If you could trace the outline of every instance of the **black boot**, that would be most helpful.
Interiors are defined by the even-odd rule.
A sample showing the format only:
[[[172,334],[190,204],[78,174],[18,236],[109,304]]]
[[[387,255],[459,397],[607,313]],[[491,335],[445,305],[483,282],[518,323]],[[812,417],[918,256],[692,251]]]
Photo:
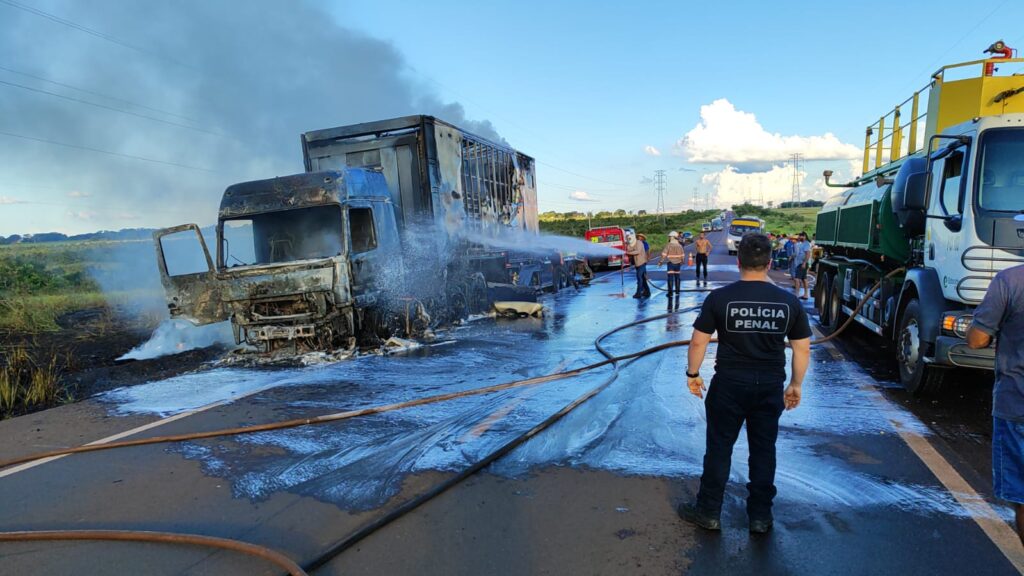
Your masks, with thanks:
[[[681,518],[688,522],[706,530],[715,531],[721,530],[720,516],[699,510],[695,505],[683,503],[676,509]]]

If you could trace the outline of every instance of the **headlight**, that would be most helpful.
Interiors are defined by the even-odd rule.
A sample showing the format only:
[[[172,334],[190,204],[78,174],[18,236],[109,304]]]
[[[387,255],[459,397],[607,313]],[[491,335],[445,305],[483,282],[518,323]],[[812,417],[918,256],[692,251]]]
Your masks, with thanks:
[[[970,325],[973,320],[973,315],[963,313],[953,312],[944,315],[942,325],[943,331],[953,334],[961,338],[965,338]]]

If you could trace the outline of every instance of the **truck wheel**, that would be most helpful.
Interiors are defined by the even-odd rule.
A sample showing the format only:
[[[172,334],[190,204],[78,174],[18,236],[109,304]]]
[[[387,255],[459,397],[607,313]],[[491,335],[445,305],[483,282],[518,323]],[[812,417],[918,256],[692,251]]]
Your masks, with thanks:
[[[828,283],[828,291],[823,303],[825,309],[823,314],[828,320],[823,322],[823,326],[824,330],[827,334],[831,334],[839,330],[846,321],[848,317],[842,308],[843,303],[841,283],[837,281],[837,277],[830,277]]]
[[[827,273],[822,273],[820,280],[815,283],[815,307],[818,312],[818,316],[819,324],[824,327],[829,325],[830,321],[829,310],[830,312],[829,301],[831,282],[831,276]]]
[[[925,343],[921,341],[920,324],[920,307],[917,299],[912,299],[905,308],[901,318],[896,349],[901,382],[905,389],[913,395],[918,396],[933,394],[943,387],[948,371],[927,365],[924,360],[925,352]]]

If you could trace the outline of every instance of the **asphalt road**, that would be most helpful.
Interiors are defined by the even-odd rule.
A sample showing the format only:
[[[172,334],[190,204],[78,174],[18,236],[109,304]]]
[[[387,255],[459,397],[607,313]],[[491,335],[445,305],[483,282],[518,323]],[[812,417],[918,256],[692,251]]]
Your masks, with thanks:
[[[685,354],[680,350],[646,357],[624,368],[609,388],[498,463],[372,536],[315,574],[1014,574],[1024,561],[1019,542],[1007,541],[1009,510],[990,499],[991,488],[980,464],[946,440],[918,410],[899,401],[881,370],[843,352],[851,342],[815,347],[801,407],[783,416],[780,433],[775,532],[759,538],[748,535],[744,510],[747,444],[740,436],[720,534],[700,532],[676,518],[674,505],[694,497],[704,447],[704,405],[684,390]],[[179,531],[235,538],[272,547],[301,562],[523,432],[611,374],[607,370],[560,382],[321,426],[176,445],[143,447],[68,457],[27,468],[0,471],[0,530],[109,528]],[[100,439],[145,425],[138,437],[209,429],[327,413],[518,379],[597,361],[592,339],[614,326],[661,313],[673,306],[663,294],[636,302],[628,276],[611,271],[577,294],[567,291],[547,299],[544,320],[480,321],[457,330],[437,345],[390,357],[367,357],[340,363],[279,370],[212,369],[127,389],[46,412],[0,422],[0,458]],[[154,545],[86,543],[0,545],[0,574],[275,574],[262,562],[230,553]],[[607,341],[608,349],[621,354],[690,335],[693,311],[623,332]],[[721,233],[713,234],[712,287],[736,278],[735,259],[726,255]],[[686,293],[677,306],[697,307],[704,294]],[[651,270],[652,281],[663,283],[663,269]]]

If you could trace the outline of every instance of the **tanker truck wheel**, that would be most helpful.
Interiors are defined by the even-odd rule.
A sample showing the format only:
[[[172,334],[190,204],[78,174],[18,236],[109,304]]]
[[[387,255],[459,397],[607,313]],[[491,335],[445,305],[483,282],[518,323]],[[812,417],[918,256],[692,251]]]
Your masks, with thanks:
[[[829,276],[827,283],[827,287],[822,288],[827,291],[823,297],[822,323],[823,331],[827,334],[831,334],[837,331],[846,321],[848,317],[842,308],[843,303],[841,283],[836,281],[836,277]]]
[[[934,394],[942,388],[947,376],[947,371],[927,365],[924,360],[926,344],[921,340],[920,325],[920,307],[917,299],[912,299],[905,308],[901,319],[896,348],[901,383],[908,392],[915,396]]]
[[[815,282],[814,301],[815,308],[818,313],[818,320],[820,325],[824,327],[829,325],[830,319],[828,313],[830,309],[828,305],[831,285],[831,275],[826,272],[822,272],[819,279]]]

